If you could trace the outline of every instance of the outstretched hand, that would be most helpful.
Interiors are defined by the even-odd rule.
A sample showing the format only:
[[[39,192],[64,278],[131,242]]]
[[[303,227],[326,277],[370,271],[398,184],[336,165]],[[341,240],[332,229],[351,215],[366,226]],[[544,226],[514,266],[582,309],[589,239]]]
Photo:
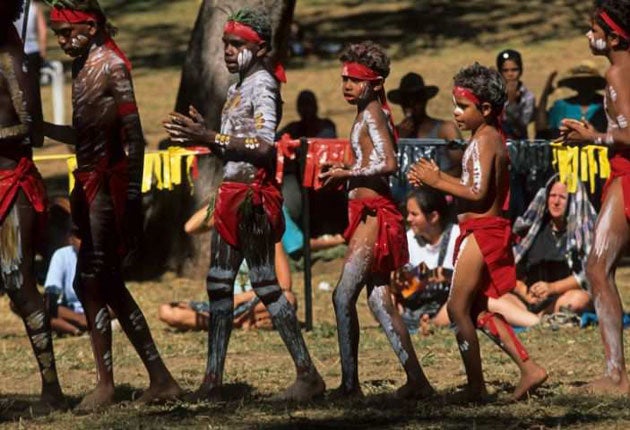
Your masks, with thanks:
[[[189,108],[189,117],[176,112],[170,113],[168,120],[163,121],[163,125],[170,137],[172,141],[180,143],[187,146],[202,145],[206,146],[213,141],[216,134],[215,132],[206,128],[203,116],[191,105]]]
[[[581,144],[589,144],[594,142],[597,136],[597,132],[591,124],[585,121],[581,121],[567,118],[561,121],[560,134],[561,132],[561,140],[566,143]]]
[[[322,171],[319,175],[319,179],[323,181],[323,186],[325,187],[331,184],[340,180],[346,179],[350,176],[350,172],[347,167],[342,163],[322,163]]]

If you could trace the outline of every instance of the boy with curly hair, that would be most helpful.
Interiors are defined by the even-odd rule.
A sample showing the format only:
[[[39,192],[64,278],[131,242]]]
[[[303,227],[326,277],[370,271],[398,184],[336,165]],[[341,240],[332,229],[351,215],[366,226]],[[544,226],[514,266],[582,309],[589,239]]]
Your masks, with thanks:
[[[387,177],[397,170],[395,128],[385,99],[384,82],[390,71],[390,61],[380,45],[368,41],[351,45],[341,54],[343,95],[347,102],[357,107],[357,114],[352,128],[350,140],[356,162],[348,167],[342,164],[328,165],[320,175],[325,184],[346,182],[349,196],[349,224],[344,236],[349,245],[341,275],[333,295],[333,300],[337,323],[342,372],[342,382],[335,394],[341,396],[362,396],[358,378],[358,353],[359,331],[356,302],[363,287],[367,286],[369,308],[380,323],[407,375],[407,383],[397,390],[396,396],[403,398],[424,398],[434,393],[420,366],[407,329],[391,300],[389,285],[390,273],[408,262],[408,251],[403,219],[392,198]]]
[[[455,76],[453,93],[455,120],[461,130],[470,130],[472,135],[463,157],[461,178],[456,178],[440,171],[435,162],[422,159],[413,166],[409,174],[410,182],[417,186],[426,185],[452,195],[456,198],[460,230],[454,254],[455,262],[451,293],[447,306],[449,317],[454,324],[458,345],[467,373],[468,385],[462,396],[464,401],[482,401],[487,397],[475,324],[506,352],[519,367],[521,378],[512,396],[516,401],[542,384],[547,379],[547,373],[531,359],[502,315],[488,311],[488,297],[497,298],[513,289],[516,283],[516,274],[511,245],[511,225],[505,214],[509,201],[508,153],[497,124],[506,99],[505,83],[498,72],[476,63],[463,69]]]
[[[250,269],[249,275],[253,290],[266,307],[295,364],[297,380],[279,397],[286,400],[306,401],[325,392],[325,384],[314,365],[301,333],[295,311],[279,287],[274,265],[275,257],[275,244],[281,237],[285,228],[282,210],[282,196],[273,172],[275,156],[274,141],[276,128],[281,116],[280,82],[286,81],[281,66],[273,68],[269,61],[272,32],[270,20],[266,13],[258,10],[242,9],[228,17],[223,34],[224,58],[228,71],[238,75],[238,81],[229,87],[222,114],[220,132],[207,129],[203,116],[193,107],[189,107],[189,116],[173,112],[169,121],[164,124],[172,139],[187,145],[201,145],[209,147],[213,153],[224,161],[223,180],[217,192],[214,209],[214,228],[211,233],[211,247],[210,264],[206,282],[210,305],[209,311],[208,358],[204,380],[192,399],[212,399],[220,396],[226,354],[233,323],[233,284],[244,258]]]
[[[39,220],[46,208],[46,199],[44,183],[32,160],[33,147],[43,144],[41,103],[39,97],[39,92],[27,75],[22,42],[12,22],[22,13],[23,0],[1,0],[0,6],[0,294],[7,293],[24,323],[40,372],[42,383],[40,406],[44,409],[58,409],[66,406],[57,376],[49,316],[45,312],[44,302],[37,288],[33,265],[36,247]]]
[[[596,223],[593,244],[587,262],[586,270],[591,289],[605,351],[606,366],[605,375],[586,386],[587,391],[628,395],[630,391],[630,385],[625,364],[622,321],[623,311],[621,300],[615,281],[616,268],[619,260],[630,241],[630,83],[627,78],[630,74],[630,0],[600,0],[595,2],[595,10],[592,17],[591,28],[587,35],[592,53],[607,57],[611,65],[606,73],[605,108],[608,120],[608,129],[606,133],[599,133],[589,125],[570,119],[564,119],[562,131],[567,141],[585,144],[591,143],[608,145],[613,155],[610,161],[612,173],[604,189],[602,206]]]
[[[81,239],[75,281],[75,289],[85,310],[97,371],[97,384],[95,389],[83,399],[78,408],[89,411],[109,405],[114,399],[114,390],[111,323],[108,305],[114,312],[149,374],[150,386],[137,401],[144,402],[172,398],[180,394],[181,390],[162,361],[142,312],[125,285],[122,274],[122,259],[126,251],[135,246],[142,230],[141,184],[144,149],[144,140],[130,72],[130,62],[112,38],[114,31],[96,0],[56,0],[51,11],[50,24],[60,46],[73,60],[73,127],[60,127],[50,130],[53,136],[64,142],[75,144],[78,167],[74,174],[77,183],[71,194],[72,215]]]

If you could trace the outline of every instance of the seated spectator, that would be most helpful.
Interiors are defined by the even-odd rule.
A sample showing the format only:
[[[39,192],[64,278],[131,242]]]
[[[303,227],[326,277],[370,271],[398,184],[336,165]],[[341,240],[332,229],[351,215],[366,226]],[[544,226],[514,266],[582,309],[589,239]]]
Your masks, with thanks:
[[[523,72],[523,64],[521,54],[517,51],[510,49],[506,49],[499,53],[496,60],[497,69],[506,81],[507,96],[508,96],[501,122],[502,129],[507,139],[521,140],[529,138],[527,128],[529,123],[533,121],[535,108],[535,97],[533,93],[525,87],[521,80]]]
[[[427,102],[439,92],[438,86],[426,85],[422,77],[415,73],[408,73],[401,79],[399,88],[389,91],[387,97],[392,103],[401,105],[405,118],[396,126],[400,138],[432,138],[450,140],[461,139],[461,135],[454,121],[446,121],[430,117],[427,112]],[[437,147],[435,158],[441,170],[459,178],[461,171],[461,161],[463,154],[462,149],[449,149],[445,147]]]
[[[344,192],[328,187],[309,193],[311,228],[311,238],[341,234],[347,226],[347,198]],[[291,122],[279,131],[277,135],[289,134],[294,140],[302,137],[313,138],[337,138],[335,123],[328,119],[318,117],[318,106],[316,96],[312,91],[304,90],[299,93],[297,100],[297,111],[300,117],[299,121]],[[302,188],[300,182],[299,166],[297,160],[289,160],[285,159],[282,192],[284,199],[284,203],[292,220],[296,223],[301,222],[302,210]]]
[[[77,260],[77,254],[81,241],[73,228],[69,239],[70,245],[57,249],[52,256],[44,285],[44,293],[51,316],[51,328],[60,335],[79,335],[87,330],[87,323],[82,304],[79,300],[73,287]]]
[[[406,202],[408,223],[410,227],[407,233],[410,259],[409,265],[392,274],[392,290],[404,321],[410,332],[416,332],[420,326],[424,334],[428,333],[430,324],[445,326],[450,324],[445,305],[449,297],[453,266],[453,257],[455,242],[459,234],[459,226],[452,222],[449,213],[449,207],[443,194],[435,190],[427,188],[421,188],[410,192]],[[501,312],[512,325],[529,326],[539,322],[539,318],[522,308],[509,303],[499,303],[491,298],[488,305],[492,311]]]
[[[584,185],[580,182],[575,194],[568,194],[566,185],[555,175],[538,193],[523,216],[516,220],[513,230],[521,239],[514,248],[515,260],[517,264],[517,286],[511,295],[505,295],[505,300],[510,300],[522,307],[539,314],[557,313],[565,309],[577,313],[591,309],[592,305],[584,272],[586,259],[590,249],[596,213],[588,199]]]
[[[272,329],[271,316],[253,291],[248,276],[248,266],[244,259],[234,285],[234,327],[247,329],[251,328]],[[180,301],[160,305],[158,311],[158,318],[168,325],[181,331],[190,330],[207,330],[209,326],[209,302]],[[291,277],[287,255],[281,242],[277,242],[275,248],[275,266],[278,283],[287,299],[293,306],[297,308],[297,301],[291,290]],[[186,222],[184,229],[189,234],[198,234],[210,231],[213,227],[213,219],[211,212],[212,203],[210,205],[199,210]]]
[[[550,74],[540,99],[536,115],[536,137],[542,139],[557,139],[560,135],[561,119],[568,118],[589,122],[598,131],[605,132],[607,128],[607,122],[603,104],[603,96],[597,92],[605,87],[607,81],[599,73],[592,63],[587,61],[569,70],[566,76],[559,80],[557,86],[572,89],[578,93],[574,96],[564,99],[556,100],[548,113],[547,108],[549,96],[555,90],[553,83],[558,72],[554,71]]]

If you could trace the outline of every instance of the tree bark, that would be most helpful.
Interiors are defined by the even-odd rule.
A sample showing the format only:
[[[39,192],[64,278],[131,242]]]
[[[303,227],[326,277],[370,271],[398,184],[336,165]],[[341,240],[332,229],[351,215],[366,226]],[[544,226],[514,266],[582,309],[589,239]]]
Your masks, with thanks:
[[[175,110],[187,114],[189,105],[193,105],[202,113],[208,126],[214,130],[219,130],[221,113],[228,87],[234,78],[228,72],[224,62],[222,37],[224,25],[229,14],[244,7],[263,8],[270,14],[273,30],[273,55],[275,60],[282,61],[286,59],[289,32],[295,6],[295,0],[204,0],[195,23],[182,72]],[[165,270],[175,270],[183,276],[202,277],[207,271],[209,251],[209,234],[189,238],[183,231],[183,224],[190,215],[208,201],[220,182],[222,175],[222,162],[214,157],[203,156],[198,158],[198,176],[192,188],[185,186],[170,192],[154,192],[152,196],[146,224],[141,268],[136,274],[144,278],[156,276]],[[169,146],[168,141],[160,146]]]

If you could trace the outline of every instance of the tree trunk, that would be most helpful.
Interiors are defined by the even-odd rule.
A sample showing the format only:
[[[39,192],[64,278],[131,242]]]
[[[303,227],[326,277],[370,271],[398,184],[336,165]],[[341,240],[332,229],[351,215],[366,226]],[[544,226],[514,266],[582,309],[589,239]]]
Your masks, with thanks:
[[[188,105],[193,105],[201,112],[210,128],[217,131],[220,126],[220,118],[228,87],[233,80],[224,63],[222,38],[224,25],[229,14],[244,7],[265,8],[271,16],[274,36],[272,55],[281,62],[286,58],[288,38],[296,0],[204,0],[201,7],[192,33],[183,69],[175,108],[177,112],[188,113]],[[142,263],[137,274],[143,277],[152,277],[166,270],[175,270],[184,276],[201,277],[207,272],[209,249],[209,234],[189,238],[183,231],[183,224],[194,211],[202,206],[216,190],[222,175],[222,162],[214,157],[204,156],[198,158],[198,175],[193,188],[183,186],[170,192],[154,192],[147,215],[145,242],[141,257]],[[168,142],[164,142],[162,146],[168,146]]]

